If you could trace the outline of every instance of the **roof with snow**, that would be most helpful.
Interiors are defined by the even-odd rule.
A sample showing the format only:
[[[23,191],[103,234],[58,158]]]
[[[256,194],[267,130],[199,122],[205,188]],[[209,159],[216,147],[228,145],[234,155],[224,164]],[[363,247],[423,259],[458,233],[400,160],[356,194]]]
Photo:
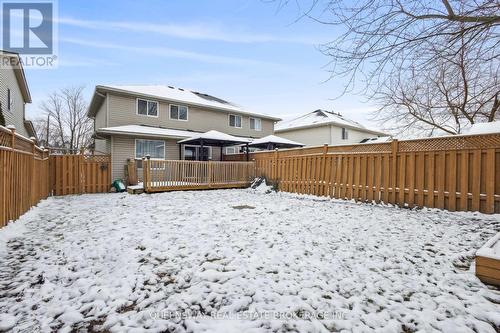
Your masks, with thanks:
[[[483,134],[500,133],[500,121],[494,121],[496,122],[480,123],[476,123],[471,126],[471,127],[465,134],[471,135],[474,134]]]
[[[151,137],[159,137],[164,138],[166,137],[180,139],[187,138],[197,134],[197,132],[184,130],[170,129],[166,128],[156,127],[141,125],[125,125],[121,126],[102,128],[98,129],[97,132],[99,134],[108,134],[131,135],[136,136],[141,135]]]
[[[345,118],[339,113],[319,109],[291,120],[278,122],[275,126],[275,131],[276,133],[305,128],[317,127],[327,125],[335,125],[341,127],[351,128],[378,135],[385,135],[385,133],[378,131],[369,129],[357,122]]]
[[[199,133],[194,135],[189,138],[180,141],[177,143],[184,144],[200,144],[203,142],[204,145],[210,145],[225,146],[241,144],[248,143],[252,141],[248,138],[234,136],[214,130],[209,131],[204,133]]]
[[[89,117],[94,117],[103,101],[104,97],[99,94],[103,92],[113,92],[122,93],[170,101],[184,103],[190,105],[205,107],[216,110],[237,112],[243,114],[252,115],[277,121],[281,120],[280,118],[258,113],[251,112],[245,109],[240,106],[228,101],[208,94],[181,88],[177,88],[172,86],[160,85],[99,85],[95,87],[95,92],[90,103],[88,113]]]
[[[278,148],[282,148],[301,147],[305,145],[301,143],[300,143],[290,140],[277,136],[273,135],[268,135],[268,136],[258,139],[253,140],[251,144],[249,146],[262,148],[266,148],[269,145],[271,145]]]

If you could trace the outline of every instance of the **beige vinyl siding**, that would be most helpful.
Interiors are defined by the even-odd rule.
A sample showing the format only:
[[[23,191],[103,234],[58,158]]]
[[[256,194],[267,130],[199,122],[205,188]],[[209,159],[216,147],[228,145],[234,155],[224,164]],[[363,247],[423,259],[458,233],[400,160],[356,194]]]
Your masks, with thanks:
[[[157,138],[122,136],[113,136],[110,140],[111,145],[112,163],[112,179],[125,179],[125,168],[127,164],[127,159],[135,159],[135,139],[143,139],[160,140]],[[166,159],[171,160],[179,160],[179,147],[176,140],[171,139],[167,139],[165,147],[166,151]],[[142,175],[142,170],[140,170],[140,174]]]
[[[106,153],[109,154],[110,152],[110,139],[96,139],[95,142],[95,150],[98,152]]]
[[[103,128],[107,127],[106,120],[106,101],[104,101],[99,109],[99,110],[96,115],[94,124],[95,126],[94,130],[95,129]]]
[[[114,136],[111,140],[112,144],[111,150],[112,158],[112,182],[116,179],[124,179],[125,175],[125,167],[127,163],[127,159],[134,158],[135,152],[135,143],[133,137],[118,136]]]
[[[7,125],[15,125],[17,133],[18,133],[24,136],[29,136],[24,124],[24,111],[25,103],[13,69],[6,67],[2,67],[0,70],[0,98],[2,105],[2,109],[5,119]],[[7,104],[8,96],[7,89],[11,89],[11,98],[13,102],[10,111],[8,111],[8,102]]]
[[[169,160],[176,160],[180,159],[179,154],[179,145],[177,144],[177,140],[166,140],[166,159]]]
[[[104,102],[103,105],[108,105],[108,123],[104,126],[100,125],[104,122],[97,120],[102,118],[105,110],[101,107],[96,116],[96,124],[96,128],[121,126],[126,125],[142,125],[159,126],[168,128],[188,130],[204,132],[210,130],[217,130],[229,134],[241,136],[262,137],[268,135],[273,134],[274,125],[274,121],[266,119],[261,119],[262,127],[262,131],[250,130],[250,116],[242,115],[242,128],[229,127],[229,114],[239,114],[233,112],[219,111],[201,108],[196,106],[188,106],[188,121],[175,120],[169,118],[169,107],[170,103],[153,99],[150,100],[159,101],[159,112],[158,117],[154,117],[137,114],[136,105],[136,97],[108,93],[109,100]],[[171,104],[180,105],[184,105],[182,103],[174,102]]]

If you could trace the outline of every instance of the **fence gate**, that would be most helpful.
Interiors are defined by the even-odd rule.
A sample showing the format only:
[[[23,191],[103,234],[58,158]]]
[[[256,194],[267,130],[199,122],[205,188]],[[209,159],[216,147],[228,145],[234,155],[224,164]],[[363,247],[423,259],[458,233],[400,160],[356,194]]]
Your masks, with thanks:
[[[111,159],[109,155],[50,155],[50,182],[53,195],[61,195],[91,193],[103,193],[108,192],[111,181]]]

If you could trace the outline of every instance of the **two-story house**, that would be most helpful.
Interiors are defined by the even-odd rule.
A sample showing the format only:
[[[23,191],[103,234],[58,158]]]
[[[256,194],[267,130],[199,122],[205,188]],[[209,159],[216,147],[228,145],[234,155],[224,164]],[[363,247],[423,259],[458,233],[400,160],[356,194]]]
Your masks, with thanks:
[[[141,160],[143,156],[149,155],[153,158],[175,160],[184,159],[221,160],[220,150],[209,147],[203,147],[181,144],[177,143],[182,140],[210,130],[214,130],[235,136],[246,138],[260,138],[274,133],[274,124],[279,118],[247,111],[240,107],[227,101],[210,95],[171,86],[152,85],[138,86],[108,86],[98,85],[89,104],[88,116],[94,119],[95,141],[95,150],[111,154],[112,164],[112,179],[123,178],[127,159]],[[234,153],[234,147],[227,147],[226,153]],[[142,164],[138,162],[139,169]]]
[[[26,137],[37,137],[32,123],[25,118],[25,107],[26,103],[31,103],[31,98],[24,70],[18,54],[5,51],[0,51],[0,112],[2,113],[6,126],[12,125],[16,127],[16,132]]]

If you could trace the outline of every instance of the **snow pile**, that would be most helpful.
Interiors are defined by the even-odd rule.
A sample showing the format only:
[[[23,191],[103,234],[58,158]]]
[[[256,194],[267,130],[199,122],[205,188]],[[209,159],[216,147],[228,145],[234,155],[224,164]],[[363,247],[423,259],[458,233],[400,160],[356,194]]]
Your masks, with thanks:
[[[493,237],[482,247],[477,251],[476,255],[479,256],[486,257],[498,260],[500,260],[500,232]]]
[[[274,191],[275,192],[273,187],[272,185],[268,185],[266,179],[261,177],[259,177],[254,180],[250,186],[251,189],[258,193],[268,194]]]
[[[4,237],[2,242],[8,251],[0,257],[0,327],[6,329],[14,325],[13,332],[253,332],[336,332],[341,331],[372,332],[494,332],[500,325],[500,295],[480,282],[469,270],[474,254],[500,227],[500,216],[474,213],[451,213],[435,210],[410,210],[279,193],[263,195],[250,189],[236,190],[171,192],[151,195],[105,194],[54,197],[44,201],[13,225],[23,224],[27,229],[15,237]],[[234,209],[247,205],[254,209]]]
[[[477,123],[473,124],[466,134],[471,134],[469,135],[476,134],[483,134],[500,133],[500,121],[494,121],[496,122],[481,123]]]

